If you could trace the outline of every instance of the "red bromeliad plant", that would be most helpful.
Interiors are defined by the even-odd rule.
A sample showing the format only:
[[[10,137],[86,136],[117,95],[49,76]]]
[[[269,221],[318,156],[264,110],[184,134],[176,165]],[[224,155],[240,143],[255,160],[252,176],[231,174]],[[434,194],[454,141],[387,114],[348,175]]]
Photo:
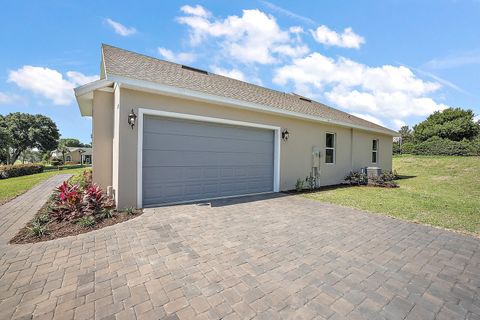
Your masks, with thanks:
[[[82,216],[81,212],[82,212],[81,204],[82,200],[82,194],[80,190],[78,185],[72,185],[65,181],[55,190],[53,198],[51,215],[58,220],[70,220],[78,218]]]
[[[107,207],[111,206],[108,200],[110,200],[106,196],[103,191],[99,186],[95,184],[90,184],[84,192],[83,199],[84,209],[86,214],[93,215],[101,214],[105,211]]]
[[[60,221],[65,220],[69,221],[78,219],[87,216],[91,216],[94,218],[101,218],[104,213],[113,207],[112,201],[106,196],[101,188],[95,184],[91,184],[91,175],[84,174],[80,183],[78,184],[72,184],[66,181],[56,189],[53,195],[52,200],[50,215],[53,218]]]

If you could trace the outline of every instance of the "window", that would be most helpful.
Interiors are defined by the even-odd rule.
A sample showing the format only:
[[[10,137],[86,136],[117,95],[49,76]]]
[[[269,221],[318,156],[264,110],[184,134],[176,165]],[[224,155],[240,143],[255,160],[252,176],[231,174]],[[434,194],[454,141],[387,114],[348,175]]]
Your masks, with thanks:
[[[372,163],[377,163],[378,157],[377,153],[378,149],[378,140],[373,140],[372,143]]]
[[[65,159],[65,161],[70,162],[71,160],[71,156],[69,155],[67,155]]]
[[[326,138],[325,157],[325,163],[331,163],[331,164],[335,163],[335,134],[333,133],[326,133]]]

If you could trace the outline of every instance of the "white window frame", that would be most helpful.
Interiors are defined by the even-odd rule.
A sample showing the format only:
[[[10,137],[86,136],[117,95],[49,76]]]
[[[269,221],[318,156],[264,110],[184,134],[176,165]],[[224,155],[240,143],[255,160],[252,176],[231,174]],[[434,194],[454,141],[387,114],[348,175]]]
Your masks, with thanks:
[[[176,119],[182,119],[206,122],[209,123],[216,123],[234,125],[238,126],[268,129],[274,131],[274,167],[273,192],[280,192],[280,157],[281,153],[280,149],[281,143],[281,127],[262,124],[219,118],[172,112],[146,108],[138,108],[138,113],[137,154],[137,208],[143,208],[143,184],[142,180],[143,162],[143,130],[144,116],[147,115],[157,116]],[[199,199],[195,201],[198,201],[236,197],[241,196],[242,195],[231,196],[208,199]],[[264,192],[268,194],[272,192]],[[184,201],[188,203],[192,201]]]
[[[325,164],[330,165],[334,165],[336,162],[336,133],[332,132],[326,132],[325,135]],[[333,147],[327,147],[327,135],[329,134],[333,135]],[[327,150],[333,150],[333,162],[326,162],[327,160]]]
[[[379,140],[380,139],[373,139],[372,142],[372,155],[371,153],[372,160],[371,158],[372,163],[377,164],[379,160],[378,159]],[[373,141],[376,141],[376,149],[373,148]],[[377,161],[373,161],[373,155],[375,152],[375,160]]]
[[[72,157],[69,155],[68,154],[65,158],[65,162],[71,162],[72,161]]]

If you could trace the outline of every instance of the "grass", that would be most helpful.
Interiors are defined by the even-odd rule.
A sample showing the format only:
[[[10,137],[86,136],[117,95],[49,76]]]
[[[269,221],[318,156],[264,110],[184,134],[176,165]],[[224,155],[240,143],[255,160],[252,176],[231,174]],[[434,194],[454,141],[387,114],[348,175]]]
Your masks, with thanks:
[[[78,168],[76,169],[72,169],[57,171],[50,171],[37,174],[30,175],[5,179],[0,179],[0,204],[7,202],[12,199],[25,192],[31,188],[35,185],[51,177],[60,174],[78,174],[83,172],[87,168]]]
[[[464,232],[473,234],[480,235],[480,157],[451,157],[429,156],[399,156],[393,158],[393,167],[401,177],[397,182],[401,188],[391,189],[368,187],[345,187],[328,189],[304,195],[305,197],[325,202],[337,204],[383,214],[397,218]]]

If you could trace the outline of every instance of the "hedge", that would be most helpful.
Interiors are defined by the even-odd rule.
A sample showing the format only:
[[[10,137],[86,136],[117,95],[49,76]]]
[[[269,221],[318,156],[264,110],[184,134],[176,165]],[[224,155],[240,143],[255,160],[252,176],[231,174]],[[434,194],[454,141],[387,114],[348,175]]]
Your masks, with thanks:
[[[466,140],[458,141],[454,141],[447,139],[443,139],[439,137],[433,137],[425,141],[415,145],[412,151],[413,154],[420,155],[444,155],[463,156],[467,156],[480,155],[480,148],[477,146],[479,145],[477,141],[470,141]]]
[[[28,175],[40,173],[44,171],[44,166],[40,164],[20,164],[18,165],[8,165],[0,166],[0,179],[5,179],[15,177]]]

